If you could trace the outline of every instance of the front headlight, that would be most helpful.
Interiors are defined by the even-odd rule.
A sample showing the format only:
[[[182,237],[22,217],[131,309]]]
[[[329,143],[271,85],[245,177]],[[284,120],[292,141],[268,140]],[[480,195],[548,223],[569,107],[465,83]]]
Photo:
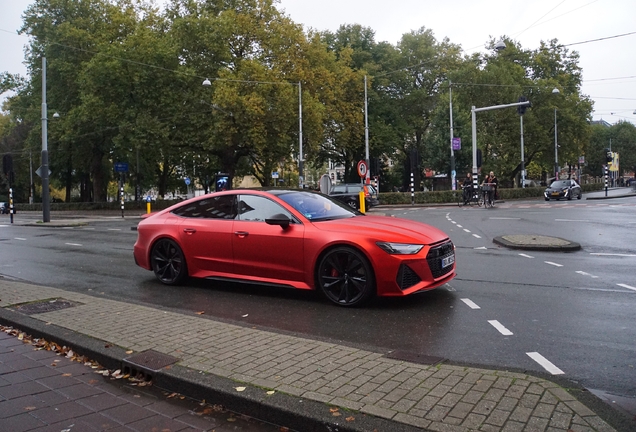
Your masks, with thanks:
[[[375,243],[382,249],[386,252],[390,254],[396,254],[409,255],[416,254],[425,246],[418,244],[404,244],[400,243],[380,242]]]
[[[564,196],[567,196],[569,192],[569,189],[567,189],[562,192],[564,192]]]

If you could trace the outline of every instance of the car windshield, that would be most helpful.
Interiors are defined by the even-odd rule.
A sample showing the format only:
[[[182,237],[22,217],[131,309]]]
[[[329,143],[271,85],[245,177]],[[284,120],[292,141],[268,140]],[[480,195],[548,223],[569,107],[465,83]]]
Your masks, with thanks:
[[[299,192],[291,192],[278,195],[280,199],[286,202],[308,219],[315,221],[348,218],[357,215],[354,211],[334,201],[323,195],[315,193],[298,191]]]
[[[566,180],[562,180],[558,181],[554,181],[550,186],[552,188],[565,188],[570,186],[570,181]]]

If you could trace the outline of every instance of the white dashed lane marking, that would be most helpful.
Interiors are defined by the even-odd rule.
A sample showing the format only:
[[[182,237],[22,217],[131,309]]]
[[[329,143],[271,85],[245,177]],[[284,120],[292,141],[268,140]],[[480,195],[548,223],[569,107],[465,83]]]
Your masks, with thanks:
[[[480,309],[480,307],[475,303],[469,299],[467,298],[462,298],[461,301],[465,303],[467,305],[472,309]]]
[[[65,243],[65,245],[74,246],[82,246],[82,244],[72,243]]]
[[[522,253],[519,253],[519,257],[520,256],[528,258],[534,258],[533,256]]]
[[[636,287],[631,286],[626,284],[624,284],[620,283],[622,284],[617,284],[618,286],[628,289],[636,291]]]
[[[25,241],[28,239],[24,238],[13,238],[16,240]]]
[[[563,265],[561,264],[556,263],[548,261],[543,261],[547,264],[552,265],[558,267],[563,267]]]
[[[483,238],[482,237],[476,234],[472,234],[473,236],[479,239]]]
[[[590,253],[591,255],[600,256],[611,256],[630,257],[636,257],[636,254],[621,254],[603,253]]]
[[[540,354],[537,352],[528,352],[526,354],[540,365],[547,371],[553,375],[557,375],[564,374],[564,372]]]
[[[507,336],[513,335],[513,333],[500,323],[496,320],[489,320],[488,322],[499,331],[502,335]]]
[[[467,229],[464,228],[463,230],[468,233],[472,232],[471,231]]]
[[[580,274],[584,276],[588,276],[592,278],[598,278],[598,276],[593,275],[583,271],[576,271],[577,274]]]
[[[555,219],[555,221],[560,222],[589,222],[589,220],[581,220],[563,219]]]

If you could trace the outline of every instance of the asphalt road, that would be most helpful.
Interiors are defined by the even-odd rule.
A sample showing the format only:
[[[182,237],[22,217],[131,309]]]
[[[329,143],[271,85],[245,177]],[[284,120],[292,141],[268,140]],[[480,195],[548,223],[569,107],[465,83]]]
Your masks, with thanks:
[[[283,289],[193,281],[183,287],[164,287],[150,273],[135,266],[132,259],[135,219],[110,218],[81,227],[61,228],[8,225],[8,217],[0,220],[0,275],[16,279],[133,302],[147,303],[187,313],[205,311],[205,316],[321,339],[339,341],[380,351],[399,350],[441,357],[457,362],[558,373],[589,388],[636,398],[635,360],[636,354],[634,315],[636,308],[636,216],[636,197],[607,201],[549,202],[518,202],[502,204],[493,209],[446,207],[381,210],[390,215],[423,221],[447,231],[457,247],[458,277],[446,286],[430,292],[401,299],[379,299],[363,309],[336,308],[317,294]],[[582,244],[582,251],[570,253],[525,252],[498,247],[491,239],[504,234],[537,234],[561,237]]]

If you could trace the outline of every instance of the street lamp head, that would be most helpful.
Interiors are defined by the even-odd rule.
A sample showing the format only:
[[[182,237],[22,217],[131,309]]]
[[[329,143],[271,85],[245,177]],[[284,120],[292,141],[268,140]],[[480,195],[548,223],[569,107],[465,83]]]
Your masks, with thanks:
[[[497,51],[501,51],[505,49],[506,47],[506,45],[503,40],[499,40],[495,45],[494,47]]]
[[[53,115],[53,118],[59,118],[60,116],[61,115],[57,112],[56,111]]]
[[[559,94],[560,92],[561,91],[557,88],[555,88],[552,90],[552,94]]]
[[[211,86],[211,82],[207,77],[202,83],[203,86]]]

